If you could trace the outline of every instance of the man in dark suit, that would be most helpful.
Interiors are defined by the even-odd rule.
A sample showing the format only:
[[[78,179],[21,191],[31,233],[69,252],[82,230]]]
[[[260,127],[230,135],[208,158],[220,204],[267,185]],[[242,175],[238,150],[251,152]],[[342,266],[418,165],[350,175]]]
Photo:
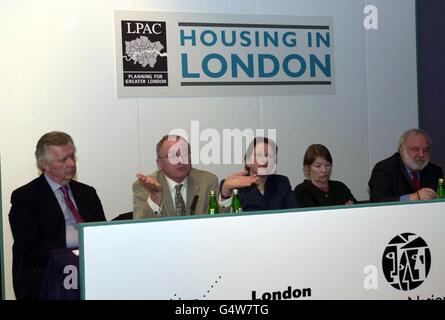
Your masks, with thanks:
[[[374,202],[415,200],[427,200],[437,198],[436,191],[438,179],[443,177],[442,169],[438,166],[430,162],[430,155],[431,141],[427,133],[419,129],[410,129],[401,136],[399,143],[399,151],[392,156],[376,164],[373,170],[369,181],[370,195],[370,201]]]
[[[41,137],[37,144],[35,153],[38,168],[43,172],[40,176],[27,184],[12,192],[11,201],[12,206],[9,215],[10,225],[14,239],[13,250],[13,283],[16,299],[38,299],[49,256],[52,249],[67,248],[78,248],[78,223],[97,221],[106,221],[103,208],[94,188],[85,184],[73,180],[76,174],[76,149],[72,139],[68,134],[61,132],[49,132]]]

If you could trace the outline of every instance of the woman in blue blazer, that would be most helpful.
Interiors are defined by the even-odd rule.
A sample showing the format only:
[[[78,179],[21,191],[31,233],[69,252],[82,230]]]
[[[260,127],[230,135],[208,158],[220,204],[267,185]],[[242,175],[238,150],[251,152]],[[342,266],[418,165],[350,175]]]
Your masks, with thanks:
[[[245,170],[231,175],[221,182],[220,191],[223,207],[230,205],[230,199],[232,190],[238,188],[243,211],[251,211],[272,210],[296,208],[298,204],[292,191],[289,180],[286,176],[275,174],[277,163],[277,156],[278,148],[273,140],[263,137],[256,137],[250,144],[244,157],[245,165]]]

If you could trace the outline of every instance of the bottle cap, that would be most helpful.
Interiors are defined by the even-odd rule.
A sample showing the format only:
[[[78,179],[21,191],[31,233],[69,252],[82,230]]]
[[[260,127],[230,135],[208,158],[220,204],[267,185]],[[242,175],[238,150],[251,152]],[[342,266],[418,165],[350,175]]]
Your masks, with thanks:
[[[239,194],[239,190],[235,188],[235,189],[232,190],[232,192],[234,195],[238,195]]]
[[[216,194],[214,190],[211,190],[210,192],[210,196],[215,196]]]
[[[443,183],[443,178],[439,178],[439,183]]]

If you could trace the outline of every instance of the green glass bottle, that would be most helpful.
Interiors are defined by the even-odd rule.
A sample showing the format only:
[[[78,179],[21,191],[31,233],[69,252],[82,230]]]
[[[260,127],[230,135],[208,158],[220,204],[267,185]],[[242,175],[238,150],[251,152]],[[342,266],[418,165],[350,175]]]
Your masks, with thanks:
[[[216,198],[216,194],[214,190],[211,190],[210,192],[209,199],[208,210],[208,214],[212,214],[211,215],[219,213],[219,208],[218,203]]]
[[[439,178],[438,183],[437,191],[436,194],[437,192],[437,197],[440,198],[445,198],[445,190],[443,178]]]
[[[234,189],[233,188],[232,193],[231,212],[235,213],[243,211],[241,201],[239,197],[239,191],[238,189]]]

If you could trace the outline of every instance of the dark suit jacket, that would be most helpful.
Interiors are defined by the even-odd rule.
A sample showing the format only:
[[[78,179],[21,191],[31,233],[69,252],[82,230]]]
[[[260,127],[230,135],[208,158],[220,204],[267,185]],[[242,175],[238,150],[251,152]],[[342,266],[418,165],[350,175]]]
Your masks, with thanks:
[[[43,174],[29,183],[13,191],[11,198],[12,206],[9,215],[10,225],[14,239],[13,250],[13,285],[17,299],[38,299],[50,251],[54,249],[66,247],[65,221],[64,216],[56,197]],[[73,180],[69,184],[79,212],[86,222],[106,220],[102,206],[94,188]]]
[[[251,187],[239,188],[239,194],[243,211],[252,211],[273,210],[297,208],[298,204],[293,194],[289,180],[286,176],[275,174],[268,176],[266,180],[264,195],[259,191],[255,184],[250,186]],[[221,183],[220,187],[222,187],[224,180]]]
[[[370,189],[370,202],[399,201],[400,196],[415,192],[414,186],[411,179],[408,174],[405,166],[398,152],[392,156],[376,164],[372,171],[372,173],[368,184]],[[420,172],[420,184],[421,188],[426,187],[436,190],[439,178],[443,177],[442,169],[438,166],[430,163]]]

